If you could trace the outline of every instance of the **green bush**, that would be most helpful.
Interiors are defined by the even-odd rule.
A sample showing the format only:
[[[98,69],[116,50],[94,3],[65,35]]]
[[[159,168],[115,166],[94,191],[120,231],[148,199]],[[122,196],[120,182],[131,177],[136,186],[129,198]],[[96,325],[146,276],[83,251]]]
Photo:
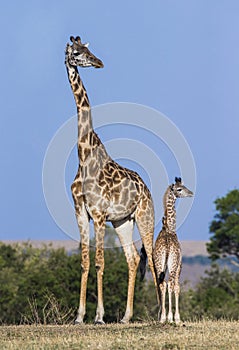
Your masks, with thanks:
[[[81,272],[81,257],[79,251],[70,255],[63,249],[54,249],[50,247],[46,247],[41,249],[33,248],[29,243],[24,246],[11,246],[0,244],[0,322],[6,324],[35,323],[68,323],[75,320],[79,299]],[[124,313],[126,305],[128,277],[127,266],[124,255],[121,249],[105,249],[104,296],[105,316],[104,318],[106,322],[113,322],[120,320]],[[94,264],[94,251],[90,252],[91,263],[88,283],[87,296],[87,312],[85,320],[89,322],[93,321],[95,316],[97,300],[96,275]],[[146,312],[145,305],[148,292],[148,283],[137,281],[135,291],[135,306],[134,319],[143,318]],[[156,304],[156,296],[153,288],[154,298],[153,296],[154,304]]]

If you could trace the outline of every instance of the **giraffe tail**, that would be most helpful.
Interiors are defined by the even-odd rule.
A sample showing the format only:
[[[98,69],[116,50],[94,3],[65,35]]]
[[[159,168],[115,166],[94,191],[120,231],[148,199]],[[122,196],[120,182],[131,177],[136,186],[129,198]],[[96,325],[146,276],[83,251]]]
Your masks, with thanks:
[[[140,275],[140,280],[143,281],[146,271],[146,267],[147,257],[146,251],[144,247],[144,246],[143,244],[140,252],[140,261],[139,265]]]

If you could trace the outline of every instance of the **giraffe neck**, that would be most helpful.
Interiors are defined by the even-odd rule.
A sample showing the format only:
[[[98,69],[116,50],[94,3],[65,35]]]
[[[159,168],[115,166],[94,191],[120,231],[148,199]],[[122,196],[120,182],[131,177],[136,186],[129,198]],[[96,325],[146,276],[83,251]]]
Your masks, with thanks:
[[[79,74],[77,67],[73,66],[68,62],[66,60],[66,66],[69,80],[74,96],[77,108],[78,122],[78,155],[81,165],[86,164],[87,160],[92,157],[96,159],[100,157],[100,163],[102,164],[110,158],[107,153],[102,143],[93,129],[90,104],[87,93]],[[97,147],[98,152],[94,152]]]
[[[164,195],[164,215],[169,232],[174,233],[176,232],[176,211],[175,206],[176,198],[172,191],[170,185]]]
[[[67,62],[66,64],[69,81],[73,92],[77,108],[78,122],[78,144],[86,141],[86,136],[93,130],[90,105],[87,93],[79,74],[77,67],[71,65]]]

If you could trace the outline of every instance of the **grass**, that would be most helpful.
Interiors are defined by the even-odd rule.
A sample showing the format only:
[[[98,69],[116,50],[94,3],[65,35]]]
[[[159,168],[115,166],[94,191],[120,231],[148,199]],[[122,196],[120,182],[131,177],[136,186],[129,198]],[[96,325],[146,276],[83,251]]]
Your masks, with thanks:
[[[126,350],[130,349],[141,350],[160,349],[164,350],[173,349],[229,349],[231,350],[239,348],[239,322],[233,321],[208,321],[188,322],[184,326],[162,325],[156,322],[140,323],[132,323],[128,325],[118,324],[109,324],[101,326],[88,324],[73,326],[75,325],[48,326],[38,325],[0,326],[0,350],[16,349],[27,350],[35,349],[39,350],[58,349],[83,349]]]

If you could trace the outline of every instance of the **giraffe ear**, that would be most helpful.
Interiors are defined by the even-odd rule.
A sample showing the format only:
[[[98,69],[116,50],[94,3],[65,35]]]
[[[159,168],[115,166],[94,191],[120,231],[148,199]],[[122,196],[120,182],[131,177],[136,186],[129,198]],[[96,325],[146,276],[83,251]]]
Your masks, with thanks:
[[[89,43],[86,43],[84,45],[87,49],[89,45]]]

